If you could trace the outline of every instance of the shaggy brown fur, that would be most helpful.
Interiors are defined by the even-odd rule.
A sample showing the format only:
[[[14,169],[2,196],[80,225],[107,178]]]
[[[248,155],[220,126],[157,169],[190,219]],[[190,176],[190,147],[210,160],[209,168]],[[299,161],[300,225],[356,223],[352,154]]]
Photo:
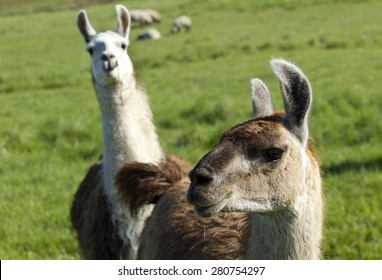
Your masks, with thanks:
[[[85,259],[100,259],[104,260],[111,259],[120,259],[123,243],[116,233],[111,220],[109,208],[107,202],[107,197],[104,195],[102,185],[102,165],[100,161],[91,166],[87,174],[81,183],[74,197],[71,209],[71,220],[73,228],[77,231],[77,235],[81,251]]]
[[[138,253],[138,259],[170,259],[174,260],[199,259],[242,259],[245,255],[245,248],[247,237],[247,215],[243,213],[220,213],[210,218],[200,218],[194,214],[192,207],[186,202],[186,192],[190,181],[185,177],[184,168],[179,165],[186,163],[176,158],[167,157],[166,161],[159,167],[148,164],[127,164],[122,167],[117,177],[116,183],[120,196],[131,203],[135,200],[134,206],[137,210],[142,204],[156,202],[152,215],[148,219],[140,240],[140,247]]]
[[[123,164],[116,178],[116,184],[118,187],[119,198],[130,206],[130,210],[133,215],[136,215],[138,210],[145,204],[150,204],[154,203],[174,184],[178,182],[187,176],[188,172],[192,169],[192,165],[176,156],[168,155],[162,163],[158,166],[153,164],[135,162]]]
[[[99,161],[90,168],[75,194],[70,213],[72,225],[76,231],[81,253],[85,259],[97,259],[101,260],[116,259],[120,259],[130,249],[128,245],[123,246],[123,242],[119,237],[111,220],[111,215],[107,197],[103,192],[102,179],[102,163]],[[122,170],[125,170],[117,180],[121,180],[127,183],[120,190],[120,198],[131,203],[131,210],[135,215],[141,205],[155,203],[159,196],[173,184],[186,177],[192,166],[187,162],[172,155],[166,156],[166,160],[159,166],[134,162],[125,164]],[[149,197],[143,197],[139,192],[148,193]]]
[[[152,215],[147,221],[146,226],[141,236],[141,245],[138,252],[138,259],[144,259],[191,260],[196,259],[200,260],[237,259],[241,259],[245,258],[247,234],[247,215],[243,213],[221,213],[209,218],[201,218],[195,215],[193,209],[186,201],[186,192],[189,185],[189,180],[184,180],[170,190],[159,200],[154,209]]]

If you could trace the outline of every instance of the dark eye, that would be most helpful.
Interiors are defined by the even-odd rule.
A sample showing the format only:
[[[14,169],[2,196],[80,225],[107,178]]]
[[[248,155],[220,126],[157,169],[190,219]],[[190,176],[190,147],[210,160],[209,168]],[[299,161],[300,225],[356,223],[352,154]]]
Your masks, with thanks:
[[[121,46],[122,49],[125,50],[127,46],[127,44],[126,43],[122,43]]]
[[[267,150],[266,149],[264,156],[265,159],[269,162],[275,162],[280,160],[281,159],[284,152],[285,151],[279,148],[271,148]]]
[[[87,48],[87,52],[91,55],[93,54],[93,48]]]

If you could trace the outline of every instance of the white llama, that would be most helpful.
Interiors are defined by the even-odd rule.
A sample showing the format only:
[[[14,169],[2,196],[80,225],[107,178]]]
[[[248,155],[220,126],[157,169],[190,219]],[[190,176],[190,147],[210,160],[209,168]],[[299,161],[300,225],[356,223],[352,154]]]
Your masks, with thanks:
[[[90,24],[85,10],[80,11],[77,17],[78,28],[87,44],[87,49],[91,58],[91,72],[95,91],[101,109],[103,138],[102,160],[92,167],[81,184],[75,196],[71,211],[72,223],[77,232],[80,245],[85,258],[96,259],[110,259],[120,258],[135,259],[137,253],[139,238],[146,219],[152,211],[153,205],[143,205],[136,211],[136,215],[132,215],[128,205],[119,202],[114,185],[115,175],[122,164],[128,162],[138,162],[159,165],[165,158],[162,152],[152,120],[152,115],[145,92],[136,82],[132,63],[127,53],[131,19],[128,11],[123,5],[116,5],[117,25],[115,31],[109,31],[97,33]]]

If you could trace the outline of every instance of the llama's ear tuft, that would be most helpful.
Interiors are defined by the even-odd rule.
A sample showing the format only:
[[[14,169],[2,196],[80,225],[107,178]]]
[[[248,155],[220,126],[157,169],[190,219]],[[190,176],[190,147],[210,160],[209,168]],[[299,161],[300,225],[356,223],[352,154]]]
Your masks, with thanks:
[[[77,18],[77,25],[80,32],[86,42],[88,43],[91,41],[92,37],[96,35],[96,31],[94,29],[91,25],[89,21],[85,10],[82,10],[78,13]]]
[[[256,117],[261,115],[266,116],[264,115],[269,115],[273,113],[273,111],[270,94],[265,84],[259,79],[255,78],[250,80],[251,95],[252,105],[253,116]]]
[[[297,66],[282,59],[273,59],[271,62],[271,66],[275,75],[279,81],[281,90],[283,96],[286,116],[286,121],[289,128],[301,142],[305,146],[307,145],[308,133],[308,124],[307,119],[312,97],[312,93],[310,83],[303,73]]]
[[[117,19],[117,21],[116,32],[120,35],[128,40],[130,31],[131,19],[130,14],[127,8],[122,5],[116,5]]]

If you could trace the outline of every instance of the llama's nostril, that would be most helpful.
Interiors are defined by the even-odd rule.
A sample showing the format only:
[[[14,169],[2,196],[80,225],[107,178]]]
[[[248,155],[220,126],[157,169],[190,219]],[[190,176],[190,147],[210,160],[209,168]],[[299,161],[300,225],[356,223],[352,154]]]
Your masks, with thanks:
[[[210,198],[211,197],[209,189],[214,186],[208,185],[214,181],[214,173],[210,168],[205,166],[200,166],[202,167],[197,167],[192,170],[189,174],[190,180],[191,178],[191,183],[187,193],[187,200],[191,205],[206,206],[211,205]],[[214,200],[212,197],[212,201]]]
[[[210,177],[204,175],[200,175],[196,177],[196,184],[206,184],[210,183],[213,179],[214,178]]]
[[[196,185],[204,185],[209,183],[213,181],[213,175],[210,171],[205,168],[199,168],[201,169],[194,170],[192,178],[193,183]]]
[[[112,54],[102,53],[101,56],[101,60],[109,61],[114,59],[116,57]]]
[[[104,54],[101,54],[101,60],[108,60],[108,55]]]

